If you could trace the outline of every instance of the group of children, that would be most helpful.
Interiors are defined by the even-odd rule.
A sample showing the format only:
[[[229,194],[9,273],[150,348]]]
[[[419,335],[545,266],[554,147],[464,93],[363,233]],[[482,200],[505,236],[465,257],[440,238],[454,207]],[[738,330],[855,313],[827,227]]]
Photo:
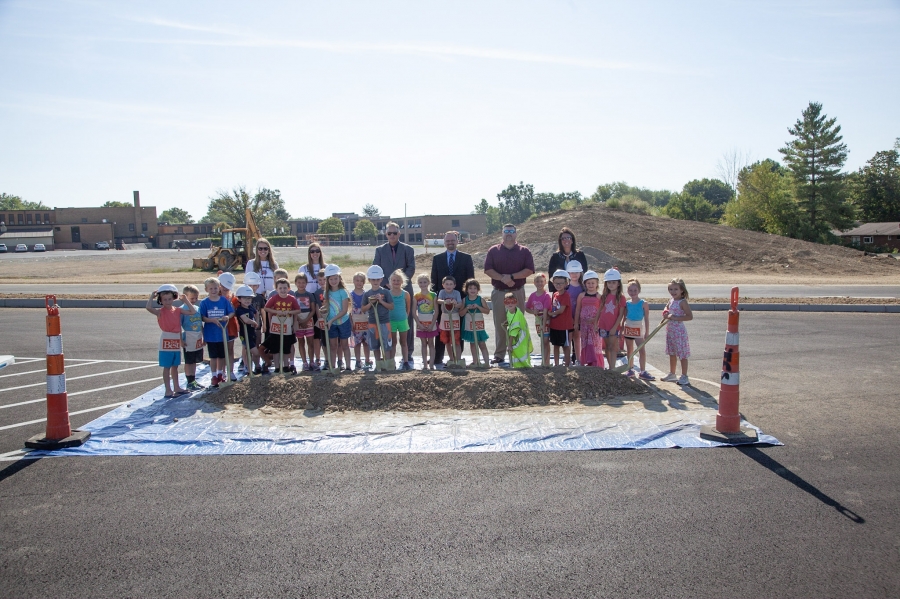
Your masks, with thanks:
[[[355,352],[356,370],[385,369],[394,362],[398,342],[405,357],[410,312],[421,344],[423,369],[435,370],[435,338],[440,338],[447,348],[451,364],[460,362],[463,345],[469,344],[474,364],[489,366],[485,318],[492,308],[480,295],[481,287],[476,279],[466,280],[459,291],[454,276],[444,277],[439,293],[430,292],[430,277],[422,273],[415,278],[420,291],[412,296],[404,289],[408,282],[401,269],[390,274],[388,288],[381,287],[386,273],[377,264],[353,275],[351,291],[345,286],[340,267],[331,263],[318,271],[313,292],[307,291],[308,275],[301,271],[294,278],[294,291],[284,269],[274,271],[275,289],[264,295],[259,273],[245,272],[243,283],[235,289],[236,278],[228,271],[203,281],[207,297],[200,301],[198,288],[189,284],[180,291],[173,285],[163,285],[150,295],[145,309],[157,316],[161,332],[158,354],[167,398],[203,389],[196,379],[196,365],[203,362],[203,346],[207,346],[213,388],[227,380],[238,380],[233,370],[236,340],[242,360],[237,374],[279,372],[320,371],[324,349],[326,369],[351,371],[351,348]],[[522,309],[513,293],[505,294],[504,305],[510,364],[513,368],[530,368],[533,347],[524,312],[533,314],[542,355],[549,357],[552,346],[554,363],[558,366],[562,352],[564,364],[613,368],[621,339],[625,340],[629,359],[627,376],[655,380],[646,369],[646,351],[640,347],[638,369],[633,369],[633,348],[650,333],[649,306],[640,296],[640,281],[629,279],[624,297],[619,270],[610,269],[604,272],[602,290],[598,273],[583,270],[580,263],[571,260],[566,269],[552,273],[553,294],[547,291],[547,276],[539,272],[534,278],[535,289]],[[670,372],[663,380],[688,386],[687,367],[690,350],[684,322],[692,319],[687,290],[682,279],[673,279],[668,288],[671,298],[662,314],[667,323],[666,352],[670,357]],[[183,351],[187,389],[180,388],[178,373]],[[681,359],[682,377],[675,376],[676,362]],[[401,367],[407,371],[412,366],[404,360]]]

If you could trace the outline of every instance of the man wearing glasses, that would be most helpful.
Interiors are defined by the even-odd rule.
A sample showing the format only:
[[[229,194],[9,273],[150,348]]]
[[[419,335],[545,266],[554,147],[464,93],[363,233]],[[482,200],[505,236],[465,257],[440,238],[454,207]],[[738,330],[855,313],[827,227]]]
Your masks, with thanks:
[[[503,306],[505,293],[512,291],[521,307],[525,305],[524,287],[527,277],[535,272],[533,257],[529,249],[517,243],[517,230],[513,224],[504,224],[502,231],[502,242],[490,248],[487,253],[484,265],[484,273],[491,278],[493,288],[491,293],[492,311],[495,329],[495,351],[492,363],[499,364],[504,363],[507,346],[507,338],[505,326],[506,316]]]
[[[396,269],[401,269],[407,277],[407,285],[403,288],[413,297],[412,279],[415,274],[416,267],[415,262],[415,252],[412,247],[399,241],[399,225],[392,221],[386,224],[385,230],[388,242],[376,249],[372,264],[380,266],[383,270],[385,275],[381,286],[390,289],[390,276]],[[413,368],[413,354],[415,347],[415,336],[412,309],[408,315],[409,326],[407,347],[409,355],[400,357],[403,361],[402,370],[409,370]]]

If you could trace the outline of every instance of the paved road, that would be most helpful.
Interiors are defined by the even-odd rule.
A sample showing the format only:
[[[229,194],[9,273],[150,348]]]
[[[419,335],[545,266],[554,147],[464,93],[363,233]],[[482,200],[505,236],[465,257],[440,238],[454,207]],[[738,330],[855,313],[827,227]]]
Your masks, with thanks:
[[[741,296],[753,298],[818,297],[896,298],[900,298],[900,285],[739,285]],[[151,285],[121,284],[99,285],[53,284],[52,291],[57,294],[126,294],[145,295],[155,287]],[[689,285],[690,296],[697,298],[729,297],[732,285]],[[2,291],[6,293],[24,293],[39,296],[47,293],[48,285],[22,284],[2,285]],[[657,298],[668,297],[667,286],[659,284],[642,284],[642,296]],[[533,285],[527,285],[527,292],[531,293],[534,289]]]
[[[14,462],[0,471],[0,596],[501,596],[900,596],[900,512],[896,509],[900,475],[897,390],[900,380],[897,317],[889,314],[792,314],[747,312],[742,315],[742,412],[787,445],[770,448],[478,454],[243,456],[176,458],[72,458]],[[140,310],[68,310],[63,315],[66,357],[154,361],[156,324]],[[692,378],[717,380],[725,329],[723,314],[699,313],[691,324]],[[0,310],[5,352],[40,357],[44,351],[43,310]],[[72,381],[78,372],[104,372],[133,364],[68,367],[70,392],[158,376],[156,367]],[[155,382],[73,397],[71,411],[133,398]],[[43,389],[1,390],[44,380],[37,374],[0,378],[0,406],[42,395]],[[22,439],[41,430],[37,425],[0,430],[0,453],[19,448]],[[0,410],[0,427],[43,415],[40,404]],[[652,363],[663,366],[662,342],[653,341],[650,353]],[[14,366],[11,374],[40,368],[39,363]],[[103,411],[72,416],[78,426]]]

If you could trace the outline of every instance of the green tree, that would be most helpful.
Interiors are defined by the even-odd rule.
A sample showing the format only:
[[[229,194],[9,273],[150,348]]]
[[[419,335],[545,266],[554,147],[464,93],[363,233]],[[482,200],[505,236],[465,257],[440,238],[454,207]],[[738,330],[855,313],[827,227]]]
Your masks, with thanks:
[[[167,222],[170,224],[193,224],[194,221],[191,215],[186,211],[178,207],[174,207],[166,210],[159,214],[157,220],[160,222]]]
[[[486,217],[486,226],[488,234],[497,232],[501,229],[503,222],[501,222],[499,207],[490,206],[486,199],[482,198],[480,202],[475,207],[475,214],[484,214]]]
[[[799,208],[793,197],[793,186],[790,172],[774,160],[767,159],[755,163],[741,170],[737,177],[738,197],[726,205],[723,222],[732,227],[794,237],[798,237],[802,228]]]
[[[859,209],[862,220],[873,222],[900,221],[900,153],[896,149],[878,152],[854,175],[851,187],[851,199]]]
[[[50,208],[41,202],[32,202],[23,200],[18,196],[5,193],[0,193],[0,210],[49,210]]]
[[[106,202],[100,207],[109,208],[129,208],[133,207],[133,204],[127,202],[110,200]]]
[[[220,190],[217,196],[210,198],[207,214],[201,219],[201,223],[215,223],[223,221],[231,223],[234,228],[246,227],[245,209],[250,209],[253,218],[263,235],[270,235],[280,230],[288,227],[287,221],[291,217],[286,210],[279,190],[260,188],[252,197],[243,185],[228,191]]]
[[[475,212],[478,214],[487,214],[488,210],[489,210],[490,206],[486,199],[482,198],[479,203],[475,207]]]
[[[836,122],[836,118],[827,118],[820,103],[811,102],[803,112],[802,117],[788,131],[794,138],[779,150],[793,178],[795,197],[802,211],[805,221],[799,232],[803,239],[822,241],[830,239],[830,228],[845,229],[852,223],[853,209],[847,200],[847,193],[844,177],[841,171],[847,156],[847,149],[840,134],[841,128]]]
[[[378,234],[377,228],[371,220],[365,219],[360,219],[356,224],[353,231],[355,238],[359,240],[367,240],[376,239]],[[343,231],[343,224],[341,228]]]
[[[364,205],[362,211],[364,216],[368,219],[378,218],[380,215],[380,210],[374,204],[368,203]]]
[[[692,195],[685,193],[674,194],[664,209],[664,213],[672,218],[705,222],[715,222],[713,215],[715,211],[715,207],[707,200],[703,197],[698,195]]]
[[[701,180],[694,179],[685,184],[682,190],[682,194],[695,195],[705,198],[708,202],[714,206],[714,210],[711,216],[711,220],[718,221],[722,217],[725,204],[733,198],[734,194],[733,190],[724,182],[718,179],[711,179],[705,178]]]
[[[506,222],[517,224],[524,222],[534,213],[534,192],[533,185],[521,182],[517,185],[510,185],[504,190],[497,194],[499,205],[500,218]]]
[[[605,202],[614,198],[621,198],[625,196],[634,196],[651,205],[661,207],[666,205],[672,196],[672,192],[667,190],[651,190],[647,188],[643,188],[631,186],[624,182],[620,181],[598,186],[597,190],[591,196],[588,201],[595,202]]]
[[[320,222],[317,231],[320,234],[335,234],[344,235],[344,226],[341,220],[336,217],[329,217]]]

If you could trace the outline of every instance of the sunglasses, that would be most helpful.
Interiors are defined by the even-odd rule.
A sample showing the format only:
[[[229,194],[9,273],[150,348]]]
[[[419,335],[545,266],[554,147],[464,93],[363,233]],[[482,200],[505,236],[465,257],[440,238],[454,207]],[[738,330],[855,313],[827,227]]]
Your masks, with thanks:
[[[567,241],[565,240],[572,241],[573,239],[573,238],[569,236],[564,236],[560,238],[562,239],[560,240]]]
[[[514,234],[516,233],[516,229],[504,229],[503,232],[503,234]]]
[[[394,231],[392,232],[388,232],[385,234],[393,236],[394,235],[399,235],[399,232]]]
[[[261,246],[259,247],[257,247],[257,251],[269,251],[269,247]]]
[[[309,250],[310,255],[311,254],[316,253],[321,253],[321,250],[317,249],[313,249]]]

